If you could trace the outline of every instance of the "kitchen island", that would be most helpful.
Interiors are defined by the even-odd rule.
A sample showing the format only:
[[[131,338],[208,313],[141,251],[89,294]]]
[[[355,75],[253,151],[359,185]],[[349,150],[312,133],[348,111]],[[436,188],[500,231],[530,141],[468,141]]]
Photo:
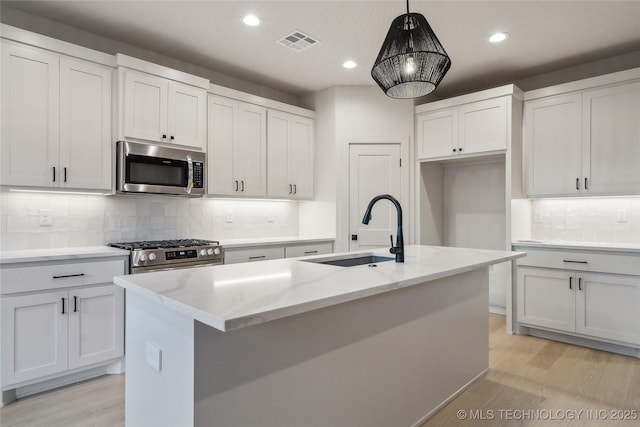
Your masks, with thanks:
[[[402,426],[418,425],[488,370],[488,266],[518,258],[525,253],[439,247],[407,246],[404,264],[389,261],[347,268],[310,262],[311,257],[178,270],[116,277],[113,281],[126,289],[126,426],[154,426]],[[373,253],[388,257],[384,248]]]

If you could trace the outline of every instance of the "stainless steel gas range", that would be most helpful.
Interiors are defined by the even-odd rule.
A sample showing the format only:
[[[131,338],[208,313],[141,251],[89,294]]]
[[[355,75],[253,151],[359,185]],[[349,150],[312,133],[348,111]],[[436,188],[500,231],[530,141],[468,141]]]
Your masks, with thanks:
[[[216,241],[193,239],[179,239],[177,240],[167,240],[132,242],[109,243],[110,246],[130,251],[130,274],[138,273],[215,265],[224,264],[224,251],[221,245]]]

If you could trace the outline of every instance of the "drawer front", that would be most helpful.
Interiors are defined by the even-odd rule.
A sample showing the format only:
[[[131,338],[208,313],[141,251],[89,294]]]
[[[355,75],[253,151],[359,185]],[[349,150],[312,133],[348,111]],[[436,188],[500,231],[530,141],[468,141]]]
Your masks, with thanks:
[[[285,251],[284,247],[257,247],[255,248],[231,249],[225,249],[225,264],[230,264],[261,261],[275,259],[280,259],[285,257]]]
[[[636,254],[612,253],[606,253],[590,251],[553,250],[522,247],[514,246],[514,250],[527,252],[527,256],[517,260],[517,265],[581,271],[613,273],[617,274],[634,275],[640,275],[640,255]]]
[[[299,245],[287,246],[285,249],[285,254],[286,258],[290,258],[308,256],[325,254],[329,254],[333,252],[333,244],[329,242],[322,243],[318,243]]]
[[[106,283],[112,283],[114,276],[125,274],[125,259],[109,260],[85,262],[54,263],[34,266],[27,264],[19,266],[0,269],[0,294],[5,295],[14,293],[47,290],[78,286]]]

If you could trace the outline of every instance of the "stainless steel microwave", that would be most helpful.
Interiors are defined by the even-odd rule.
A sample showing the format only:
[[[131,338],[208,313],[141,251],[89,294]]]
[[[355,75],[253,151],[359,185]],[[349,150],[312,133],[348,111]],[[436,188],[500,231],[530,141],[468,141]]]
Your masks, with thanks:
[[[193,197],[199,197],[205,195],[206,171],[206,154],[202,152],[172,148],[162,146],[122,141],[117,141],[117,179],[116,188],[118,193],[132,193],[178,195]]]

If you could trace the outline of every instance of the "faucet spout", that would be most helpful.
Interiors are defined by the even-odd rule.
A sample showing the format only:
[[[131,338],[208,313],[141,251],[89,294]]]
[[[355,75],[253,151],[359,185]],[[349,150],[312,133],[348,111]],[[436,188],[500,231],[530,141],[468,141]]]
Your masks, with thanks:
[[[402,209],[400,203],[393,196],[386,194],[375,196],[371,201],[370,201],[364,215],[362,222],[363,224],[367,225],[371,219],[371,212],[374,205],[381,199],[386,199],[390,201],[395,205],[397,212],[397,234],[395,246],[391,237],[391,244],[390,253],[395,254],[396,262],[404,263],[404,243],[402,227]]]

